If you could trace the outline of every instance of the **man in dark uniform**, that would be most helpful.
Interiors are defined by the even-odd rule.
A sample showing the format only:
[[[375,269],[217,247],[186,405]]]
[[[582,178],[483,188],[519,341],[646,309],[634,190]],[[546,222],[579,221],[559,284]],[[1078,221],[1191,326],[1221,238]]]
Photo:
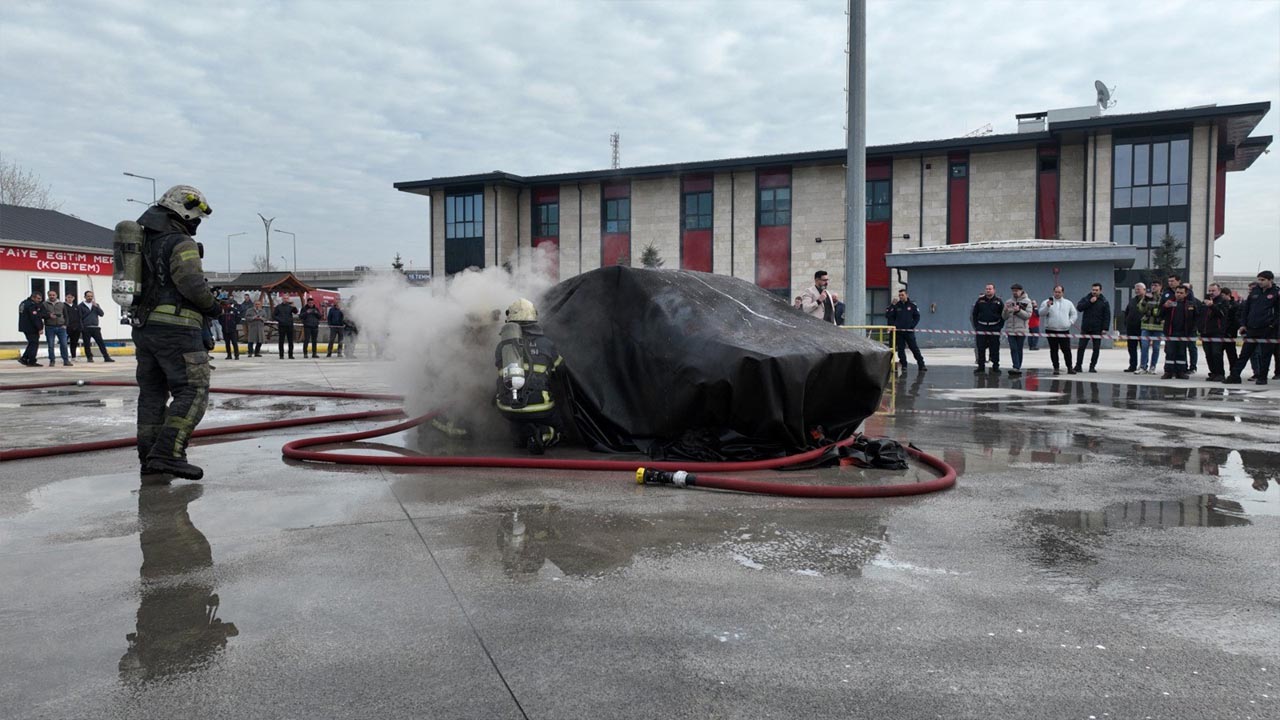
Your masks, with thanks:
[[[561,434],[551,386],[552,376],[563,362],[552,341],[544,336],[537,322],[537,311],[531,301],[522,298],[513,303],[506,311],[507,322],[501,330],[501,339],[495,353],[495,362],[499,370],[496,401],[497,409],[511,424],[513,437],[517,445],[539,455],[559,441]]]
[[[173,476],[199,480],[204,471],[187,461],[186,450],[191,435],[207,408],[211,369],[208,350],[201,335],[207,319],[218,316],[218,305],[204,278],[199,247],[192,238],[201,220],[212,212],[203,194],[193,187],[181,185],[169,189],[154,206],[150,207],[137,221],[144,229],[143,253],[144,263],[143,296],[133,315],[142,322],[131,331],[136,350],[138,394],[137,446],[144,484],[167,484]]]
[[[27,345],[18,360],[20,364],[32,367],[39,366],[38,355],[40,340],[44,327],[43,293],[35,290],[28,299],[21,302],[19,308],[19,329],[25,336],[27,340]]]
[[[1101,335],[1109,331],[1112,315],[1110,305],[1103,295],[1101,283],[1092,283],[1090,294],[1081,299],[1077,304],[1077,310],[1080,314],[1081,335]],[[1086,348],[1091,345],[1092,351],[1088,371],[1095,374],[1101,346],[1101,339],[1097,337],[1082,337],[1078,346],[1075,367],[1076,374],[1082,372]]]
[[[1246,338],[1241,354],[1230,370],[1230,374],[1223,382],[1227,384],[1240,384],[1242,371],[1256,357],[1258,365],[1256,383],[1260,385],[1267,384],[1270,361],[1274,346],[1266,343],[1280,338],[1280,292],[1274,282],[1274,273],[1268,269],[1258,273],[1257,283],[1243,304],[1239,313],[1241,325]]]
[[[899,360],[900,370],[904,375],[907,371],[906,352],[909,348],[917,363],[918,371],[922,372],[927,370],[925,363],[916,340],[914,330],[920,319],[920,314],[917,306],[909,297],[906,289],[899,289],[898,294],[898,300],[885,311],[887,322],[896,328],[897,352]]]
[[[272,309],[272,319],[277,323],[278,341],[278,351],[280,360],[285,358],[285,347],[286,341],[288,346],[288,359],[294,359],[294,316],[298,314],[298,309],[290,301],[283,300]]]
[[[1003,313],[1003,300],[996,295],[994,285],[987,284],[982,295],[976,301],[971,312],[971,323],[974,330],[978,332],[975,342],[977,366],[974,373],[980,373],[986,370],[987,355],[989,355],[993,372],[998,374],[1000,361],[1000,332],[1004,324]]]

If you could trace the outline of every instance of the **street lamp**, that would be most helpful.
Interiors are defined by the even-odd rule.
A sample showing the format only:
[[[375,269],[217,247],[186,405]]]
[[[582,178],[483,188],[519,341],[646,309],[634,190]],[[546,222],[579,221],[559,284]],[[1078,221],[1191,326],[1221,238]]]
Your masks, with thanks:
[[[228,274],[231,274],[231,238],[247,234],[247,232],[240,232],[227,235],[227,260]]]
[[[127,198],[126,201],[141,204],[145,206],[149,206],[151,205],[143,201],[138,200],[131,198]]]
[[[282,254],[281,258],[283,266],[287,268],[288,266],[288,260]]]
[[[290,235],[292,237],[293,253],[293,271],[297,272],[296,251],[296,233],[291,232],[278,229],[274,232]]]
[[[266,253],[264,257],[266,265],[266,271],[271,272],[270,263],[270,226],[274,219],[274,217],[270,219],[266,218],[260,213],[258,213],[264,224],[266,237]]]
[[[128,172],[124,172],[123,175],[140,179],[148,180],[152,183],[153,199],[152,203],[154,204],[157,198],[156,191],[156,182],[154,178],[140,175]]]

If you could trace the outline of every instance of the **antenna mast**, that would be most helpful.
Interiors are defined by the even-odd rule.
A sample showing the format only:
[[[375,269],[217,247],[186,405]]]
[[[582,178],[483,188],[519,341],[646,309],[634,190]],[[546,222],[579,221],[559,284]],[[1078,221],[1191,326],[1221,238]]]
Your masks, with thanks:
[[[612,164],[611,167],[617,170],[620,166],[620,135],[617,131],[610,135],[610,141],[612,156],[611,160]]]

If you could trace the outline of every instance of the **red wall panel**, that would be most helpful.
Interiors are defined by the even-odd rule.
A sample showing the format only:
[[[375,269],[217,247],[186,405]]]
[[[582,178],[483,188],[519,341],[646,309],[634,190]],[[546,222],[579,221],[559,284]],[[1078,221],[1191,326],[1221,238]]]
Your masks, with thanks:
[[[1215,191],[1215,239],[1223,235],[1225,228],[1225,189],[1226,167],[1225,162],[1219,161],[1217,167]]]
[[[1036,238],[1047,239],[1055,239],[1058,234],[1058,190],[1059,180],[1057,172],[1042,171],[1038,173],[1037,198],[1038,205],[1037,210],[1038,221]]]
[[[712,230],[684,230],[682,236],[681,269],[708,272],[712,272]]]
[[[601,267],[616,265],[631,266],[631,250],[630,233],[607,233],[602,235],[602,252]]]
[[[866,258],[866,287],[871,288],[887,288],[890,284],[889,280],[890,276],[884,255],[890,252],[890,222],[878,222],[866,223],[866,244],[865,248]]]
[[[780,290],[789,295],[790,289],[790,225],[784,226],[762,226],[757,228],[756,279],[757,285],[768,290]]]

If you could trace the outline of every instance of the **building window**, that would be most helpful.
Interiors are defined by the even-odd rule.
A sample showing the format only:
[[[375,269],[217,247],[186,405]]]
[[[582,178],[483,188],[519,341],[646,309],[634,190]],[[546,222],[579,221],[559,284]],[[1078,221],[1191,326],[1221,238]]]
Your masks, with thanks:
[[[712,215],[713,203],[711,191],[699,191],[697,192],[687,192],[683,194],[683,211],[684,217],[683,226],[685,230],[698,230],[711,229],[713,225]]]
[[[445,231],[446,239],[459,239],[484,238],[484,218],[483,195],[480,191],[466,194],[448,195],[445,199]]]
[[[535,204],[533,216],[533,228],[532,233],[533,237],[558,237],[559,231],[558,201]]]
[[[883,221],[891,220],[891,180],[875,180],[866,182],[866,222]]]
[[[1115,209],[1150,208],[1188,205],[1189,189],[1190,140],[1186,136],[1118,140],[1113,151],[1113,204]]]
[[[604,203],[603,228],[604,233],[630,233],[630,197],[606,199]]]
[[[790,224],[791,210],[790,187],[777,187],[759,189],[758,214],[758,226],[784,226]]]
[[[949,173],[951,178],[967,178],[967,161],[952,161],[949,166]]]

